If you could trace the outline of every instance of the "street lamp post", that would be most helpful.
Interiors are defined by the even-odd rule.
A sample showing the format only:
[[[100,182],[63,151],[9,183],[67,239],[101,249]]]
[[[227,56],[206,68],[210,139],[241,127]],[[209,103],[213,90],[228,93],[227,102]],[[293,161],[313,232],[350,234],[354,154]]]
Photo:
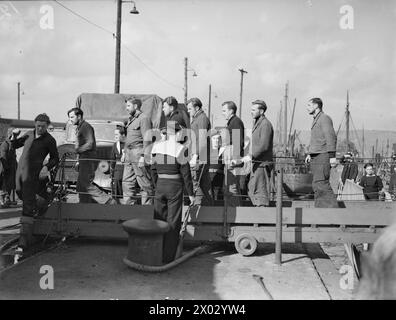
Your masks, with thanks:
[[[197,77],[197,74],[195,70],[191,68],[190,70],[188,67],[188,59],[186,56],[184,59],[184,83],[185,81],[184,90],[184,100],[185,106],[187,106],[188,94],[188,72],[191,71],[193,72],[193,77]]]
[[[133,3],[133,8],[130,12],[130,14],[139,14],[139,12],[136,8],[136,5],[134,1],[130,0],[117,0],[117,17],[116,36],[115,34],[116,40],[116,46],[115,67],[115,82],[114,93],[119,93],[120,91],[120,65],[121,43],[121,31],[122,11],[122,3],[124,3],[128,2]]]
[[[240,90],[240,97],[239,114],[240,119],[242,115],[242,103],[243,87],[243,78],[245,73],[249,73],[246,70],[242,69],[238,69],[241,73]]]

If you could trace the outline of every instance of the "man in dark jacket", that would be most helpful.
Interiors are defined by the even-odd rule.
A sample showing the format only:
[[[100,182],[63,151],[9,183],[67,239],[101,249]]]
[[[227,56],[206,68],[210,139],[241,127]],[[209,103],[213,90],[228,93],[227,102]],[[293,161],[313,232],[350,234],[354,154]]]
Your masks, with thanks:
[[[192,171],[192,175],[194,183],[194,189],[197,189],[196,200],[196,205],[213,205],[213,194],[209,172],[210,142],[208,137],[208,133],[211,128],[211,125],[209,119],[202,109],[202,102],[197,98],[192,98],[187,103],[187,108],[190,115],[191,123],[191,136],[196,139],[191,141],[192,145],[190,145],[191,155],[190,166]],[[198,188],[198,182],[200,176],[200,182]]]
[[[243,162],[252,161],[252,169],[248,186],[248,190],[249,196],[254,206],[269,206],[269,178],[272,166],[273,158],[273,136],[274,134],[271,122],[265,117],[265,113],[267,106],[263,100],[255,100],[250,111],[254,121],[254,125],[252,131],[252,142],[251,147],[252,153],[246,156],[242,160]]]
[[[81,203],[86,203],[95,202],[103,204],[113,204],[116,202],[112,198],[93,183],[95,172],[97,165],[94,160],[96,157],[96,141],[93,127],[83,119],[83,111],[76,107],[68,110],[68,116],[70,121],[73,125],[77,125],[77,132],[75,149],[78,155],[78,172],[77,191],[79,195],[79,199]]]
[[[308,103],[307,109],[309,114],[313,116],[313,122],[311,128],[311,135],[309,153],[306,158],[306,163],[310,163],[311,170],[313,174],[313,179],[312,186],[314,191],[315,207],[328,207],[337,208],[339,207],[329,181],[330,175],[330,164],[336,163],[335,153],[336,151],[336,136],[331,118],[322,111],[323,103],[320,98],[312,98]]]
[[[35,119],[35,129],[26,133],[26,134],[12,142],[12,146],[16,149],[23,146],[24,148],[19,163],[16,174],[16,191],[19,198],[23,200],[23,205],[21,223],[21,234],[19,246],[25,248],[31,244],[33,227],[33,218],[37,213],[36,193],[40,195],[44,198],[46,198],[45,190],[40,189],[44,185],[40,182],[47,178],[51,169],[56,166],[59,161],[59,156],[55,139],[46,131],[50,121],[49,117],[45,114],[39,114]],[[43,163],[48,154],[49,158],[47,164],[43,165]]]
[[[16,151],[11,142],[16,139],[20,132],[20,130],[14,132],[10,132],[7,139],[0,144],[0,205],[3,207],[9,207],[11,202],[10,196],[13,189],[14,191],[16,186],[15,184],[17,164],[16,155]]]
[[[125,156],[124,155],[125,133],[125,129],[122,127],[120,127],[115,130],[115,142],[113,145],[111,152],[111,158],[112,162],[111,162],[113,185],[112,189],[113,191],[113,195],[119,200],[123,197],[122,186],[122,181],[124,168],[124,164],[123,164]]]
[[[225,144],[232,148],[231,163],[226,165],[225,180],[226,184],[225,193],[229,205],[234,206],[240,205],[241,198],[240,181],[240,177],[235,174],[235,169],[240,163],[241,158],[243,157],[244,147],[244,125],[241,119],[236,116],[237,107],[233,101],[227,101],[222,104],[222,112],[227,122],[228,138]],[[227,155],[225,153],[223,158],[226,162]]]

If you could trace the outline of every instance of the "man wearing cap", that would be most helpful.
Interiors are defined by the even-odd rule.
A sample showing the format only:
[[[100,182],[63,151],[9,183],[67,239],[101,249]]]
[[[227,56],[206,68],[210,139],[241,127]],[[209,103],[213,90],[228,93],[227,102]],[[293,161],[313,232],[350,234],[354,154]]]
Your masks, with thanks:
[[[21,137],[12,141],[12,147],[16,149],[24,146],[23,150],[16,173],[16,191],[19,197],[23,202],[21,225],[21,235],[19,245],[23,249],[29,246],[32,242],[33,222],[33,217],[38,214],[37,209],[36,194],[40,195],[44,198],[46,198],[45,190],[41,189],[42,185],[41,181],[47,179],[50,170],[58,164],[59,158],[56,141],[47,131],[50,120],[46,114],[39,114],[35,119],[35,129],[28,132]],[[43,165],[44,160],[49,154],[49,159],[47,163]]]
[[[181,227],[181,222],[183,203],[183,190],[186,190],[191,203],[194,203],[193,184],[188,159],[186,155],[187,148],[181,144],[182,132],[182,128],[179,123],[172,121],[167,121],[167,127],[162,132],[165,138],[159,142],[155,142],[151,151],[152,161],[152,175],[156,186],[155,190],[154,207],[154,218],[160,220],[169,222],[170,230],[164,235],[163,246],[163,262],[168,263],[174,260],[179,239],[179,234]]]
[[[202,102],[197,98],[191,98],[187,103],[187,109],[190,115],[191,123],[191,128],[194,140],[192,141],[192,145],[190,146],[191,154],[190,166],[192,170],[192,175],[194,183],[194,188],[198,188],[196,199],[196,205],[213,205],[213,195],[209,173],[210,142],[208,136],[208,132],[211,128],[210,121],[202,109]]]
[[[93,182],[95,175],[95,171],[99,162],[92,159],[96,159],[96,142],[94,128],[87,122],[83,118],[83,111],[79,108],[75,107],[68,111],[69,122],[76,126],[76,139],[75,150],[78,155],[78,171],[77,190],[80,203],[89,203],[94,202],[104,204],[114,204],[116,203],[111,196],[107,194],[96,185]]]
[[[129,119],[126,125],[127,133],[124,150],[125,150],[125,163],[123,175],[123,195],[125,204],[133,204],[136,193],[135,187],[133,181],[136,175],[136,180],[141,190],[141,203],[144,205],[149,205],[153,203],[154,188],[151,176],[150,168],[148,164],[149,160],[145,158],[145,154],[150,154],[151,141],[145,140],[145,135],[148,135],[152,128],[151,120],[141,111],[142,101],[138,99],[131,98],[126,100],[126,109],[129,114]]]
[[[241,119],[236,116],[237,107],[233,101],[227,101],[222,104],[222,111],[223,115],[227,121],[227,129],[228,137],[223,140],[227,146],[222,154],[223,160],[226,164],[225,181],[226,182],[225,195],[229,205],[234,206],[240,205],[241,198],[240,183],[240,177],[236,175],[235,167],[239,165],[240,161],[243,156],[244,148],[244,125]]]
[[[250,175],[250,179],[248,185],[248,193],[253,205],[256,206],[269,206],[269,178],[273,164],[273,136],[274,134],[271,122],[264,116],[267,109],[266,103],[262,100],[257,100],[252,102],[251,113],[254,123],[252,131],[252,135],[251,154],[246,156],[241,160],[244,162],[252,161],[252,171]]]
[[[329,181],[330,175],[330,164],[336,164],[336,159],[335,155],[336,149],[336,140],[337,140],[333,125],[332,119],[322,111],[323,103],[320,98],[313,98],[308,101],[307,109],[308,113],[313,116],[313,122],[311,128],[311,134],[309,152],[305,160],[306,163],[310,163],[310,167],[313,175],[313,180],[312,185],[314,193],[315,207],[326,207],[337,208],[339,207]]]

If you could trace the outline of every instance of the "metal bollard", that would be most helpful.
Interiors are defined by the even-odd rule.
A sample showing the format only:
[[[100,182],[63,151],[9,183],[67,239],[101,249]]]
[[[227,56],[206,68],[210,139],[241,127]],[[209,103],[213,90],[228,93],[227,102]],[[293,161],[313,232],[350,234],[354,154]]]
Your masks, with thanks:
[[[282,259],[281,255],[282,255],[281,249],[282,241],[282,203],[283,181],[283,168],[280,168],[278,171],[277,187],[276,204],[276,216],[275,245],[275,262],[277,265],[281,265],[282,261]]]

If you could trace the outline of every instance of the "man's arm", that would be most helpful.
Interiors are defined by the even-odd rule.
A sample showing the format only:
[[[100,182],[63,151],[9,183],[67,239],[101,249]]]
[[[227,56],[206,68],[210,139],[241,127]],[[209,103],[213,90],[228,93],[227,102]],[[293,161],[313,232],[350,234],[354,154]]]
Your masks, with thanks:
[[[82,128],[83,132],[81,132],[86,138],[86,143],[85,143],[77,148],[76,151],[76,152],[80,154],[81,153],[92,150],[93,149],[94,141],[95,141],[94,132],[93,128],[91,126],[87,126],[84,128]]]
[[[50,170],[58,164],[59,160],[59,155],[55,139],[54,140],[53,138],[49,140],[49,153],[50,157],[48,162],[46,165],[48,169],[49,170]]]
[[[332,120],[331,120],[329,116],[323,117],[322,123],[321,123],[326,142],[327,151],[329,154],[330,158],[334,158],[335,156],[336,148],[336,144],[337,138],[334,130]]]
[[[150,152],[149,146],[150,147],[152,143],[152,141],[150,141],[144,140],[144,139],[146,132],[147,132],[152,129],[152,125],[150,119],[147,117],[142,117],[140,124],[140,128],[143,139],[143,144],[144,150],[148,155]]]
[[[11,144],[14,149],[17,149],[24,146],[25,142],[28,138],[29,137],[28,134],[25,134],[25,135],[21,137],[14,140],[11,140]]]

